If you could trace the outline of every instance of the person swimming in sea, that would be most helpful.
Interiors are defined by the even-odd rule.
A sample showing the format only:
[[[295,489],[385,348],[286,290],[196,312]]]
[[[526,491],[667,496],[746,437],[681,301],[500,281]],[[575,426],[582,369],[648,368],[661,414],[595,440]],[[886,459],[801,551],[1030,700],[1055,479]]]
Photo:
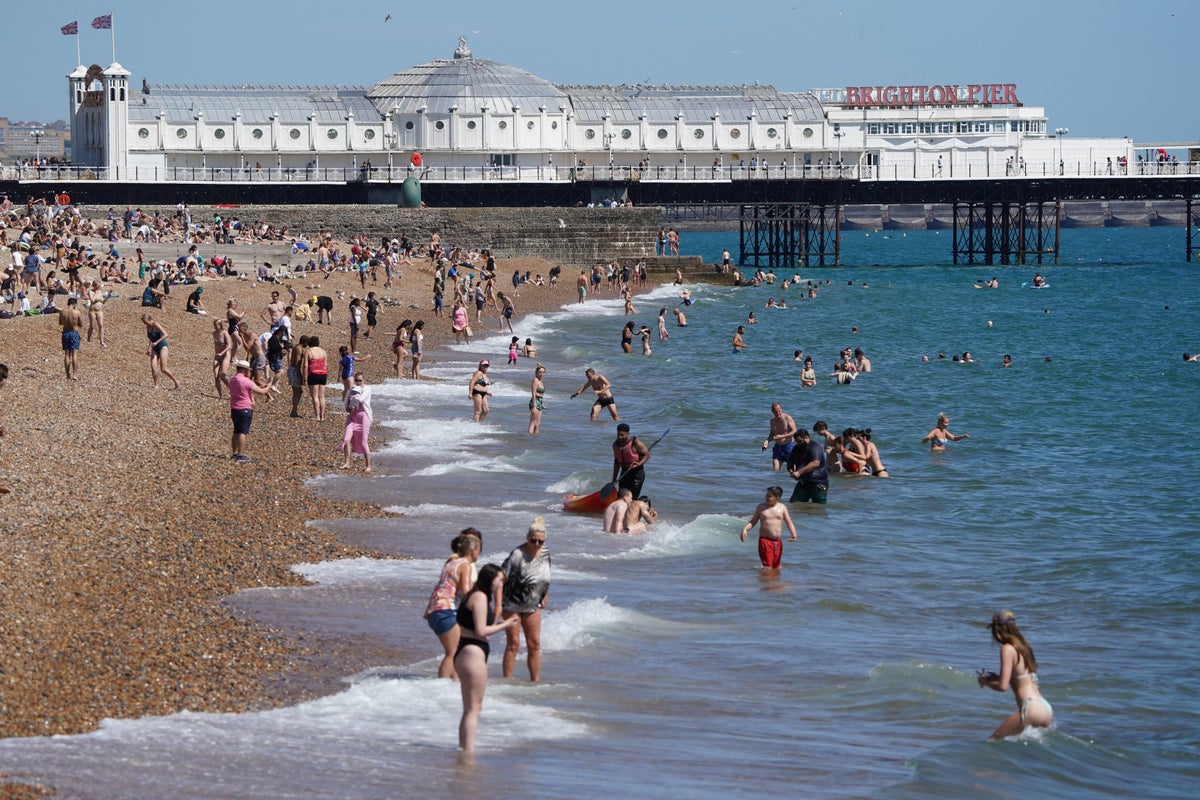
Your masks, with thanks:
[[[938,452],[945,451],[949,442],[970,438],[970,434],[953,435],[948,429],[949,416],[944,413],[939,413],[936,426],[922,439],[922,443],[930,442],[932,452]]]

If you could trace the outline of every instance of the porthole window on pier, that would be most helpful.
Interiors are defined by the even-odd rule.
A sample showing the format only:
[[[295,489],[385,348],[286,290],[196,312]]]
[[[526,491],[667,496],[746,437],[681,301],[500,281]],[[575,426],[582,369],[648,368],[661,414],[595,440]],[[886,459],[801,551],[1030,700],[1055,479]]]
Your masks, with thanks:
[[[768,128],[766,132],[767,137],[772,139],[776,138],[778,134],[777,129],[773,128]]]
[[[149,130],[144,127],[138,130],[138,137],[142,139],[147,139],[149,136]]]
[[[594,139],[596,134],[594,129],[586,129],[584,134],[586,139],[590,140]]]
[[[187,139],[187,130],[184,128],[178,128],[176,132],[177,139]]]
[[[338,136],[338,130],[330,128],[327,132],[327,137],[331,140],[335,140]]]
[[[703,129],[698,128],[693,131],[693,135],[695,139],[699,140],[704,138],[705,133]]]
[[[405,125],[405,129],[409,131],[413,130],[414,128],[414,124],[412,121],[408,121]]]
[[[435,124],[435,129],[439,131],[443,130],[445,127],[445,122],[439,119]]]
[[[214,136],[217,140],[221,140],[225,138],[226,134],[225,130],[219,128],[214,131]]]
[[[501,130],[505,130],[508,126],[507,127],[507,122],[503,120],[501,120],[498,124],[498,128]]]
[[[256,128],[252,130],[251,134],[254,139],[259,140],[263,138],[263,130],[260,128]]]
[[[289,131],[289,135],[291,139],[295,140],[299,139],[301,134],[299,129],[294,128]]]
[[[527,122],[527,129],[532,130],[533,130],[535,126],[535,121],[531,120]]]
[[[730,131],[730,137],[734,139],[740,138],[741,134],[740,129],[735,128]]]
[[[622,139],[627,140],[631,138],[632,134],[631,129],[625,128],[627,129],[622,129],[621,134],[620,133]]]
[[[807,139],[813,137],[814,133],[813,128],[804,128],[802,133],[803,137]]]
[[[475,130],[477,126],[475,120],[467,121],[467,126],[466,126],[468,130]]]
[[[669,135],[667,129],[660,128],[657,132],[657,137],[661,140],[665,140]]]
[[[369,141],[373,140],[375,138],[376,134],[375,130],[369,129],[364,132],[364,138]]]
[[[551,124],[551,129],[553,130],[557,130],[558,126],[558,122],[556,121],[552,121]]]

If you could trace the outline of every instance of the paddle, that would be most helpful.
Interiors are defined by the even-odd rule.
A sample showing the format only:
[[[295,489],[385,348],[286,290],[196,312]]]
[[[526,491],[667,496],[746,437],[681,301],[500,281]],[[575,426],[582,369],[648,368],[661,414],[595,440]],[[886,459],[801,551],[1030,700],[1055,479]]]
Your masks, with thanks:
[[[617,479],[604,485],[599,492],[602,499],[613,493],[616,489],[617,484],[628,470],[621,469],[618,473]],[[670,427],[652,443],[647,447],[648,451],[652,451],[655,446],[670,432]]]

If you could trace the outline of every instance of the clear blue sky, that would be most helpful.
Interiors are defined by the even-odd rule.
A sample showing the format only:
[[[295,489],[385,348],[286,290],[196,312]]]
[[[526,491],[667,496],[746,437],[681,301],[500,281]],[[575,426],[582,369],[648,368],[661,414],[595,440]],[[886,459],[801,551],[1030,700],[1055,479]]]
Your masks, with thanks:
[[[1200,5],[1188,0],[1143,4],[1105,0],[956,0],[863,0],[731,2],[704,1],[536,3],[525,0],[458,0],[436,3],[366,0],[346,2],[215,0],[197,3],[62,0],[56,3],[22,2],[5,11],[5,89],[0,95],[0,117],[47,122],[66,118],[66,76],[76,64],[75,38],[59,33],[60,26],[78,18],[83,63],[107,65],[112,57],[109,33],[89,27],[95,15],[114,13],[117,60],[133,73],[133,86],[141,83],[368,85],[415,64],[452,56],[458,35],[466,35],[475,56],[514,65],[555,83],[735,84],[761,82],[786,90],[853,85],[960,83],[1017,83],[1020,101],[1047,109],[1051,127],[1069,127],[1072,136],[1132,136],[1136,142],[1200,140],[1200,110],[1191,85],[1190,57],[1200,40],[1195,25]]]

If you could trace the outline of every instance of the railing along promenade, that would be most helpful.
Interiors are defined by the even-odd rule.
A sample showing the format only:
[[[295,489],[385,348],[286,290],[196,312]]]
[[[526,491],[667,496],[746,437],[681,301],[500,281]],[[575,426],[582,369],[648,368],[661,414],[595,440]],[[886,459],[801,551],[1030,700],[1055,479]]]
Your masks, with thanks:
[[[448,166],[316,167],[301,168],[283,167],[239,168],[217,167],[132,167],[125,169],[59,165],[0,167],[0,181],[45,182],[214,183],[221,184],[288,183],[400,183],[412,176],[424,183],[460,184],[497,183],[531,184],[660,182],[665,183],[727,183],[749,181],[811,181],[878,182],[1021,179],[1200,176],[1200,161],[1184,162],[1142,162],[1121,166],[1105,162],[1027,163],[1022,167],[981,163],[912,166],[832,165],[744,165],[600,166],[558,167],[554,166],[452,167]]]

